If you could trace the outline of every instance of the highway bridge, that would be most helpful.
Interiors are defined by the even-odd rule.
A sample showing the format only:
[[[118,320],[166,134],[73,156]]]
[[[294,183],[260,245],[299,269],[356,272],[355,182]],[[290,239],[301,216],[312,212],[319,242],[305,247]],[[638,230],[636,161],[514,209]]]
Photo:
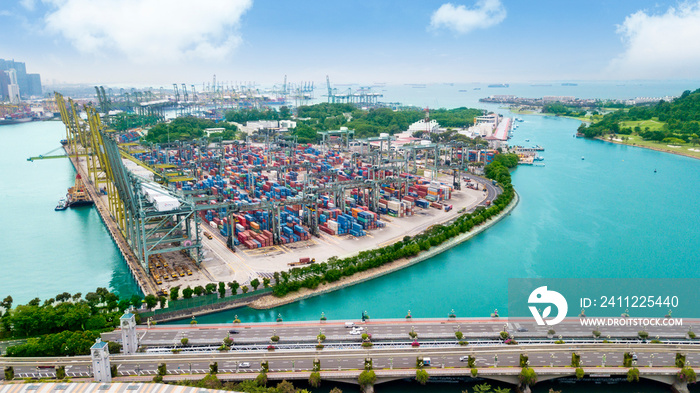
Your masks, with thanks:
[[[684,355],[687,366],[700,366],[700,341],[686,338],[689,329],[700,326],[699,320],[684,320],[685,326],[649,330],[650,339],[644,340],[638,337],[639,330],[631,327],[600,328],[602,337],[594,338],[589,327],[581,327],[578,319],[570,319],[557,325],[556,336],[547,333],[548,328],[536,326],[531,320],[481,319],[463,319],[451,318],[440,320],[388,320],[367,322],[353,321],[293,322],[277,323],[140,327],[137,331],[142,352],[132,355],[112,354],[109,361],[118,368],[116,380],[147,381],[157,374],[158,364],[166,364],[166,381],[197,378],[209,372],[210,363],[217,362],[219,379],[233,380],[252,379],[262,370],[262,362],[269,364],[268,379],[308,379],[315,359],[320,361],[322,379],[355,383],[367,360],[371,359],[378,383],[399,379],[415,377],[417,358],[431,358],[431,363],[425,367],[430,376],[471,377],[472,371],[467,358],[472,357],[478,377],[517,385],[521,355],[527,356],[528,364],[537,373],[539,381],[575,375],[576,368],[572,364],[572,352],[580,355],[580,366],[588,376],[602,378],[626,375],[630,367],[623,367],[624,353],[634,356],[632,367],[638,368],[640,377],[673,384],[676,391],[686,391],[677,377],[676,355]],[[54,374],[53,366],[65,366],[67,375],[72,378],[91,378],[91,359],[87,356],[66,358],[0,358],[0,367],[13,367],[16,376],[26,378],[51,378]],[[349,333],[354,329],[345,325],[349,322],[371,335],[372,347],[362,347],[362,335]],[[500,332],[505,330],[517,341],[517,345],[507,345],[500,338]],[[105,340],[120,341],[120,331],[103,334]],[[220,351],[223,340],[228,337],[234,340],[230,350]],[[468,344],[461,346],[455,336],[456,331],[462,332]],[[323,348],[317,347],[319,333],[324,334]],[[408,332],[416,333],[417,346]],[[279,336],[279,342],[271,342],[271,336]],[[182,338],[187,338],[187,345],[182,344]]]

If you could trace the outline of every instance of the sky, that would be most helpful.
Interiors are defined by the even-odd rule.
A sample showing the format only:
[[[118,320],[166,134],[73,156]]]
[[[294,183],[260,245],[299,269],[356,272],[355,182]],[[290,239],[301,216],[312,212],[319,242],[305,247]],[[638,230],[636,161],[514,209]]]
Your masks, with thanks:
[[[218,81],[280,84],[286,74],[292,82],[309,81],[324,83],[327,74],[334,83],[505,83],[559,81],[700,79],[700,0],[686,1],[614,0],[454,0],[369,0],[363,1],[287,0],[0,0],[0,58],[26,62],[28,72],[41,73],[43,84],[70,83],[158,86],[209,81],[216,75]]]

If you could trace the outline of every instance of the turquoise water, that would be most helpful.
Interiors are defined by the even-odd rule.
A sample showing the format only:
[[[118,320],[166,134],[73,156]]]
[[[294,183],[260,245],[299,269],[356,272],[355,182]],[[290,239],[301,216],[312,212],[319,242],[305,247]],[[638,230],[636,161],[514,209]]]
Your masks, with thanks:
[[[516,131],[513,144],[544,145],[545,167],[518,167],[513,174],[513,182],[522,199],[519,206],[503,221],[469,241],[422,263],[374,280],[271,310],[241,309],[200,317],[200,323],[231,321],[236,313],[243,321],[273,321],[279,312],[285,320],[315,320],[324,312],[329,319],[359,318],[365,309],[373,318],[402,318],[410,308],[413,317],[446,317],[452,308],[458,316],[487,316],[497,307],[502,313],[507,307],[507,278],[512,277],[565,277],[575,278],[598,277],[700,277],[700,224],[697,213],[700,200],[700,160],[642,149],[571,137],[580,123],[574,120],[533,115],[521,116],[525,120]],[[678,288],[682,292],[693,288]]]
[[[12,296],[16,304],[25,302],[35,297],[45,299],[66,291],[72,293],[80,292],[84,294],[100,286],[109,288],[125,295],[135,293],[138,289],[94,207],[86,207],[58,212],[53,212],[58,199],[64,196],[68,188],[73,184],[75,172],[68,159],[56,159],[27,162],[28,157],[44,154],[60,146],[59,140],[65,137],[65,128],[61,122],[34,122],[0,127],[0,145],[4,147],[4,153],[0,157],[1,198],[0,211],[2,222],[0,229],[0,257],[2,269],[0,276],[0,297]]]

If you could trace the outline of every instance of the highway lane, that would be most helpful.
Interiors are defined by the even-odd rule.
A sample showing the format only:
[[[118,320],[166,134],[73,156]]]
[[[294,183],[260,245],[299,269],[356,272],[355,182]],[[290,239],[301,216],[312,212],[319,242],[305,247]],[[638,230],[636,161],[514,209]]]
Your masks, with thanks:
[[[361,335],[350,335],[351,329],[345,327],[345,321],[327,321],[325,322],[292,322],[257,324],[202,325],[198,326],[186,325],[158,326],[149,328],[139,327],[140,344],[151,346],[170,346],[179,345],[182,338],[187,338],[190,345],[220,345],[226,337],[232,338],[235,344],[269,343],[272,335],[280,336],[280,343],[314,342],[321,331],[329,342],[361,342]],[[363,333],[371,333],[373,341],[384,340],[411,340],[408,333],[414,330],[418,335],[418,340],[449,339],[454,340],[456,331],[462,331],[465,340],[488,339],[495,339],[504,328],[517,340],[547,339],[550,327],[538,326],[530,319],[480,319],[428,320],[414,319],[416,320],[389,320],[365,322],[353,321],[356,326],[363,328]],[[553,339],[561,338],[593,338],[592,332],[596,328],[581,325],[578,318],[571,318],[557,325]],[[651,327],[647,329],[650,339],[657,337],[679,339],[685,338],[689,328],[700,332],[700,321],[685,319],[684,326],[664,327]],[[601,339],[636,338],[640,328],[633,326],[615,326],[613,327],[600,327]],[[119,342],[121,333],[118,331],[102,334],[104,340]]]
[[[125,376],[146,375],[155,375],[158,363],[167,363],[168,374],[200,374],[208,372],[210,362],[217,361],[220,373],[257,373],[261,370],[260,361],[268,360],[271,372],[284,371],[307,371],[312,369],[314,359],[320,359],[322,370],[362,370],[365,357],[373,358],[374,369],[415,369],[417,356],[431,357],[431,368],[467,367],[467,363],[459,358],[470,355],[476,358],[476,368],[499,367],[518,367],[520,354],[527,354],[531,367],[566,367],[570,365],[572,352],[576,351],[581,357],[582,365],[588,367],[603,365],[604,358],[606,366],[621,366],[624,352],[636,353],[636,367],[668,367],[674,365],[676,352],[686,353],[688,362],[693,365],[700,364],[700,346],[692,345],[639,344],[633,345],[611,344],[585,345],[527,345],[489,347],[393,349],[298,351],[260,351],[245,353],[232,352],[224,353],[219,352],[192,354],[161,354],[113,355],[110,361],[118,366],[119,375]],[[41,364],[66,365],[67,375],[71,377],[86,377],[90,375],[89,357],[84,357],[42,359]],[[49,377],[54,374],[52,370],[36,368],[36,359],[12,359],[2,358],[0,365],[13,365],[18,377]],[[249,367],[240,367],[243,362],[249,363]]]

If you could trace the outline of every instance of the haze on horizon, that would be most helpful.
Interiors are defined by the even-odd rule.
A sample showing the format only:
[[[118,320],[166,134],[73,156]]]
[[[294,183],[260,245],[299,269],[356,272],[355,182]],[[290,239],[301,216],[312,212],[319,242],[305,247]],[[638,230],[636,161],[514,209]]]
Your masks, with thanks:
[[[166,85],[210,81],[214,73],[221,81],[254,81],[261,84],[280,83],[286,73],[291,81],[321,81],[329,74],[333,83],[527,82],[561,80],[637,80],[700,79],[700,0],[686,2],[641,0],[606,1],[598,0],[583,3],[534,1],[527,4],[513,0],[457,0],[334,2],[320,0],[277,2],[254,0],[169,0],[7,0],[0,3],[0,57],[25,62],[29,72],[41,73],[43,84],[78,83]]]

